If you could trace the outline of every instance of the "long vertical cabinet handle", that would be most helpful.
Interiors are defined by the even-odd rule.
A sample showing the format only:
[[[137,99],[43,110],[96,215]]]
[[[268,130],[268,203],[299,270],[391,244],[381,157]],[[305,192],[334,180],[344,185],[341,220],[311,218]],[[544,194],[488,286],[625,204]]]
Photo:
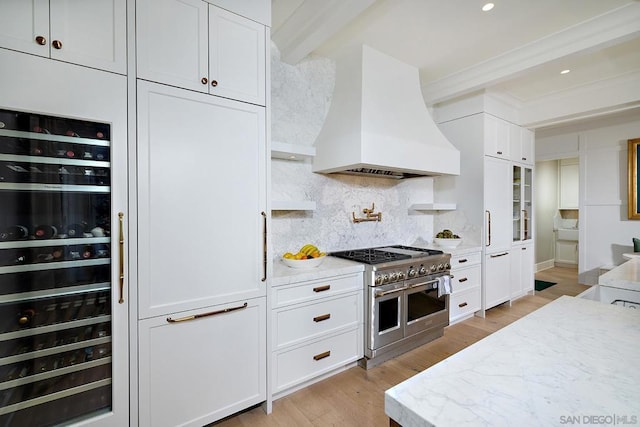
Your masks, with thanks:
[[[124,215],[123,211],[118,213],[119,221],[119,298],[118,303],[123,305],[124,301],[124,281],[125,277],[124,272],[124,232],[123,219]]]
[[[267,273],[267,217],[266,213],[262,210],[261,214],[263,218],[263,276],[261,279],[262,283],[266,281]]]
[[[487,224],[487,233],[486,246],[490,246],[491,244],[491,214],[489,210],[486,210]],[[488,239],[488,243],[487,241]]]

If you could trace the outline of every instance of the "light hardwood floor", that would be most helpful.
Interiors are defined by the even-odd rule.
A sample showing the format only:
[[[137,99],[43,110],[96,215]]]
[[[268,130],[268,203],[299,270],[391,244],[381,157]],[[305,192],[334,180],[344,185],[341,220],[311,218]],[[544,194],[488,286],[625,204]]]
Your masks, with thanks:
[[[389,426],[389,421],[384,412],[384,391],[533,311],[562,295],[576,295],[589,287],[577,283],[577,268],[556,268],[536,273],[536,279],[558,283],[549,288],[518,299],[510,305],[506,303],[487,311],[485,318],[474,317],[447,327],[443,337],[368,370],[354,367],[275,401],[272,414],[267,415],[260,406],[213,424],[216,427],[261,426]]]

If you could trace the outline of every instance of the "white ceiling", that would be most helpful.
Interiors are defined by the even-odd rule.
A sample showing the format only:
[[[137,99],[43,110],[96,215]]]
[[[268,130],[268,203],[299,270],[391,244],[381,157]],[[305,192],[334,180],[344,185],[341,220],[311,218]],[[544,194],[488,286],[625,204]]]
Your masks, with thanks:
[[[640,107],[640,0],[494,0],[495,8],[489,12],[481,12],[482,0],[272,0],[272,37],[286,62],[296,63],[310,53],[335,58],[343,48],[363,43],[419,68],[423,92],[428,105],[440,103],[482,90],[507,100],[521,109],[524,124],[540,127],[562,121]],[[565,75],[558,74],[565,67],[572,71]]]

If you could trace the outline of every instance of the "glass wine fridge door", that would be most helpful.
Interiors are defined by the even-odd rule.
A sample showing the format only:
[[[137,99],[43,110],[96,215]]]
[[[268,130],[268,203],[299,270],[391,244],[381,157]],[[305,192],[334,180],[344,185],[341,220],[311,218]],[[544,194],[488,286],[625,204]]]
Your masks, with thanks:
[[[6,110],[0,110],[0,425],[41,426],[65,423],[112,410],[112,385],[111,246],[119,241],[111,228],[111,198],[110,125]]]

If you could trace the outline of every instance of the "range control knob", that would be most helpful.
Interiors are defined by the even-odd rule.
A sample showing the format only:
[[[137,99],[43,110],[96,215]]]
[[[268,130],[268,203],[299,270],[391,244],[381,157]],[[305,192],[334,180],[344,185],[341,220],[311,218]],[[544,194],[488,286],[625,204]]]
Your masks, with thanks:
[[[433,273],[437,271],[437,266],[434,264],[433,263],[430,267],[430,271]]]
[[[445,268],[444,263],[443,265],[442,263],[438,265],[437,270],[439,271],[443,271]]]
[[[450,268],[451,270],[451,266],[450,263],[447,262],[445,265],[445,269],[449,270]]]
[[[409,278],[413,278],[416,277],[417,273],[417,270],[413,269],[415,268],[410,268],[408,272],[408,276]]]
[[[398,280],[404,280],[405,276],[405,273],[403,272],[398,272],[397,276],[398,278]]]
[[[419,270],[419,275],[425,275],[427,271],[425,267],[423,266],[421,266]]]
[[[389,278],[390,276],[390,281],[394,282],[395,281],[396,281],[398,277],[396,272],[391,272]]]
[[[376,285],[380,285],[382,284],[382,280],[383,280],[382,276],[378,275],[376,275],[375,278],[375,283]]]
[[[389,275],[387,274],[383,274],[382,277],[382,282],[384,283],[388,283],[389,281]]]

